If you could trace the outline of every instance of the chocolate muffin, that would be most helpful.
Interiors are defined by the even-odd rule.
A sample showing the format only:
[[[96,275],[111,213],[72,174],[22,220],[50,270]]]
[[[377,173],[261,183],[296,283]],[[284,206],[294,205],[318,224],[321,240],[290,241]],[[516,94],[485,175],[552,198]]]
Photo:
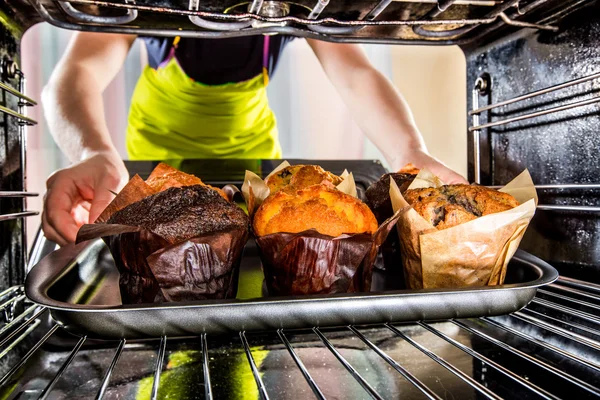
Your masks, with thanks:
[[[446,185],[436,188],[424,188],[407,190],[403,195],[406,200],[423,218],[427,220],[439,230],[446,229],[475,219],[479,217],[508,210],[518,206],[519,202],[509,194],[482,186],[460,184],[456,185]]]
[[[235,204],[226,200],[215,190],[203,185],[192,185],[194,186],[174,187],[147,197],[116,212],[108,219],[107,224],[118,224],[142,227],[160,236],[170,243],[176,243],[205,234],[232,229],[248,229],[249,219],[242,209]]]

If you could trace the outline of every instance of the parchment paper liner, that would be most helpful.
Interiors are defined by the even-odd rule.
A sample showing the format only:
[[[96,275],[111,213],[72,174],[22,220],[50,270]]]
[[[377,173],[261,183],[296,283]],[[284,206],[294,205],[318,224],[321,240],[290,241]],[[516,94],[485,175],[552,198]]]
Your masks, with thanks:
[[[513,209],[485,216],[451,228],[439,230],[423,218],[406,202],[394,181],[390,179],[390,195],[394,211],[405,209],[397,223],[403,259],[404,272],[408,288],[414,289],[429,288],[447,288],[500,285],[504,282],[508,263],[516,251],[528,225],[535,212],[537,203],[537,194],[529,172],[526,170],[500,190],[514,196],[521,204]],[[429,171],[423,169],[408,188],[439,187],[443,183]]]
[[[383,223],[374,234],[361,234],[343,235],[336,237],[320,234],[315,229],[297,233],[276,233],[255,238],[259,248],[269,295],[289,295],[322,294],[356,292],[365,292],[370,290],[374,262],[380,245],[384,242],[400,215],[401,210]],[[262,179],[250,171],[246,171],[245,181],[242,190],[251,217],[269,194],[269,189]],[[356,197],[356,187],[352,174],[346,171],[340,176],[345,179],[336,188]],[[269,176],[290,164],[284,162],[272,172]]]
[[[120,290],[123,304],[174,302],[199,300],[232,298],[236,296],[240,262],[243,249],[248,237],[248,229],[233,229],[203,235],[175,243],[170,243],[155,233],[136,226],[101,223],[83,225],[77,234],[77,243],[88,240],[102,238],[109,248],[120,273]],[[136,174],[101,215],[103,221],[108,220],[113,213],[148,196],[148,185]],[[233,194],[236,190],[232,188],[224,192]]]

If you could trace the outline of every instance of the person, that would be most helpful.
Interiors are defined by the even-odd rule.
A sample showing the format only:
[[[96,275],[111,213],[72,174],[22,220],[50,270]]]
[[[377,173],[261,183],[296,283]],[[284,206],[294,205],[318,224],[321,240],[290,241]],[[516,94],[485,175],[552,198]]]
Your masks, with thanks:
[[[236,38],[208,39],[142,37],[148,53],[148,64],[143,71],[132,96],[126,138],[128,157],[134,160],[155,160],[197,158],[280,158],[281,154],[275,118],[266,98],[266,86],[285,46],[293,38],[285,35],[259,35]],[[67,48],[42,93],[45,116],[55,141],[72,164],[48,177],[42,217],[42,228],[47,238],[61,245],[74,242],[80,225],[94,221],[113,198],[112,192],[118,192],[129,179],[128,172],[111,139],[104,116],[102,93],[122,66],[136,35],[80,32],[74,33]],[[407,103],[391,82],[373,67],[360,46],[352,44],[339,44],[307,39],[326,74],[342,98],[364,133],[379,148],[394,171],[410,162],[420,168],[428,168],[448,183],[466,182],[463,178],[428,153]]]

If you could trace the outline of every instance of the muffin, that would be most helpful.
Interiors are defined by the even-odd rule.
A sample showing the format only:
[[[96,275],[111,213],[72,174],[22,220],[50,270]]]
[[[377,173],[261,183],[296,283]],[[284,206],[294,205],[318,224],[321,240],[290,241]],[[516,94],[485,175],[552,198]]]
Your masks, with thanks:
[[[109,248],[120,274],[119,285],[123,304],[152,303],[234,298],[237,291],[237,281],[242,252],[249,234],[249,218],[242,209],[230,201],[223,191],[206,185],[197,177],[183,173],[164,164],[159,164],[146,183],[136,174],[103,212],[96,223],[84,225],[78,233],[78,242],[102,237]]]
[[[176,243],[209,233],[214,233],[231,229],[248,229],[249,219],[242,209],[233,203],[226,200],[215,190],[203,185],[193,185],[195,186],[171,187],[132,204],[115,213],[108,219],[107,223],[134,226],[150,231],[171,243]]]
[[[519,202],[509,194],[482,186],[459,184],[457,185],[446,185],[435,188],[424,188],[408,190],[403,194],[406,201],[426,220],[439,230],[445,229],[468,222],[482,216],[505,211],[518,206]]]
[[[431,187],[406,190],[403,194],[392,184],[391,191],[394,210],[405,210],[397,222],[406,284],[409,289],[450,288],[493,286],[503,284],[510,259],[514,254],[536,209],[537,197],[534,184],[528,172],[524,171],[500,191],[477,185],[442,185],[434,175],[423,182]]]
[[[370,291],[373,267],[378,248],[387,236],[395,220],[380,228],[375,217],[367,205],[348,193],[356,192],[351,173],[347,181],[316,166],[291,166],[277,172],[264,181],[247,170],[243,191],[247,204],[260,204],[255,211],[250,211],[257,245],[259,249],[268,293],[272,296],[366,292]],[[256,209],[248,206],[249,211]],[[348,183],[342,187],[341,182]]]
[[[342,178],[327,171],[316,165],[295,165],[286,167],[267,178],[265,182],[269,188],[271,195],[283,189],[288,187],[292,190],[302,189],[313,185],[324,184],[334,188],[342,182]]]
[[[322,183],[297,190],[287,189],[280,191],[266,199],[256,212],[253,221],[254,232],[258,237],[280,232],[296,233],[314,229],[321,234],[336,237],[343,234],[366,233],[371,234],[376,231],[378,226],[376,218],[366,204],[357,199]]]

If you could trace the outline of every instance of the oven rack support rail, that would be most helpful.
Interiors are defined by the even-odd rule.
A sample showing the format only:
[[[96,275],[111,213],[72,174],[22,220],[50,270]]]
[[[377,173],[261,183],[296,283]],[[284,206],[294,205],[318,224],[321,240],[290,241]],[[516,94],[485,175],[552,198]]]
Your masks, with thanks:
[[[27,198],[39,196],[37,193],[29,192],[25,191],[26,185],[26,166],[27,126],[37,125],[37,121],[32,119],[27,116],[27,108],[37,105],[37,102],[26,95],[26,80],[24,75],[20,70],[15,62],[11,60],[5,60],[2,66],[4,79],[18,81],[18,90],[4,82],[0,81],[0,92],[4,95],[14,96],[17,100],[17,111],[0,104],[0,113],[4,114],[9,118],[13,118],[17,120],[18,128],[18,136],[20,151],[20,171],[22,171],[21,188],[24,190],[8,191],[0,191],[0,200],[6,198],[21,198],[22,200],[19,211],[13,210],[9,212],[0,213],[0,223],[32,216],[39,215],[38,211],[27,210]],[[27,233],[26,228],[26,224],[23,223],[21,227],[21,242],[26,244]],[[27,255],[25,251],[23,254],[23,265],[27,265]]]
[[[221,12],[209,11],[218,8],[218,4],[189,0],[188,9],[180,8],[176,2],[167,1],[159,6],[127,0],[30,0],[41,16],[48,22],[67,29],[80,29],[84,27],[89,30],[146,35],[193,37],[236,37],[256,34],[277,33],[341,42],[462,44],[475,39],[491,30],[504,26],[550,31],[557,31],[556,22],[567,14],[582,6],[584,2],[578,1],[557,11],[539,21],[531,22],[525,21],[524,17],[548,4],[550,0],[537,0],[521,7],[518,0],[493,0],[489,1],[471,0],[381,0],[369,10],[362,12],[363,16],[355,19],[342,19],[338,17],[320,17],[330,4],[330,0],[314,0],[314,6],[284,1],[254,0]],[[396,3],[421,3],[432,8],[424,16],[405,19],[378,19],[390,5]],[[444,13],[458,6],[467,6],[484,9],[480,18],[444,18]],[[121,16],[88,14],[75,6],[88,6],[125,11]],[[413,33],[391,34],[364,34],[360,32],[368,28],[394,28],[407,27]],[[155,24],[164,25],[158,28],[140,21],[142,14]],[[169,24],[162,23],[160,18],[173,18]],[[475,35],[470,34],[478,27],[486,28]]]
[[[492,328],[524,340],[530,346],[536,346],[595,374],[600,374],[600,363],[598,357],[582,355],[582,351],[574,351],[569,345],[587,348],[596,353],[600,350],[600,286],[562,276],[556,283],[540,290],[533,302],[522,310],[508,316],[445,321],[473,337],[510,354],[534,369],[538,368],[564,383],[587,395],[600,397],[600,388],[584,379],[567,372],[560,366],[539,358],[489,333],[487,329]],[[47,309],[28,302],[21,286],[9,288],[0,294],[0,310],[4,315],[4,323],[0,325],[0,361],[39,327]],[[439,323],[416,321],[416,325],[495,371],[523,389],[543,399],[559,399],[556,394],[476,350],[471,346],[461,343],[437,327]],[[478,393],[482,398],[495,399],[502,398],[476,378],[466,373],[393,323],[388,323],[381,326],[444,368]],[[353,334],[398,373],[398,379],[405,379],[428,399],[441,399],[440,395],[363,334],[364,327],[349,326],[345,329]],[[328,336],[330,332],[313,327],[312,332],[371,398],[378,399],[384,398],[341,353]],[[18,384],[18,372],[36,359],[35,355],[61,327],[54,323],[42,336],[0,379],[0,387]],[[289,332],[280,329],[271,333],[287,351],[304,378],[315,398],[326,399],[325,395],[289,340]],[[269,399],[268,389],[261,377],[260,368],[255,359],[247,332],[239,332],[239,346],[245,354],[261,399]],[[56,373],[37,394],[41,400],[47,398],[86,342],[86,336],[80,336],[71,350],[67,352]],[[96,399],[104,398],[109,390],[112,374],[130,345],[123,338],[116,346],[111,360],[105,368],[103,377],[97,389]],[[151,398],[157,400],[169,337],[164,336],[155,342],[156,356],[154,364]],[[200,344],[205,397],[212,400],[209,338],[205,335],[187,340]],[[532,333],[530,328],[541,329],[545,334]]]
[[[600,71],[586,76],[525,94],[506,100],[485,106],[479,107],[479,98],[490,94],[490,79],[486,74],[478,77],[471,92],[473,107],[468,113],[471,118],[471,125],[467,131],[473,135],[473,153],[474,179],[476,183],[481,183],[481,149],[480,134],[483,129],[501,126],[525,120],[600,103],[600,97],[596,96],[589,99],[581,100],[520,115],[514,117],[506,118],[481,124],[479,119],[481,114],[506,106],[516,104],[546,94],[558,91],[588,82],[600,80]],[[561,184],[535,185],[536,189],[545,190],[600,190],[600,183],[588,184],[565,183]],[[536,207],[540,210],[600,213],[600,206],[556,205],[540,204]],[[496,189],[502,186],[489,186]]]

